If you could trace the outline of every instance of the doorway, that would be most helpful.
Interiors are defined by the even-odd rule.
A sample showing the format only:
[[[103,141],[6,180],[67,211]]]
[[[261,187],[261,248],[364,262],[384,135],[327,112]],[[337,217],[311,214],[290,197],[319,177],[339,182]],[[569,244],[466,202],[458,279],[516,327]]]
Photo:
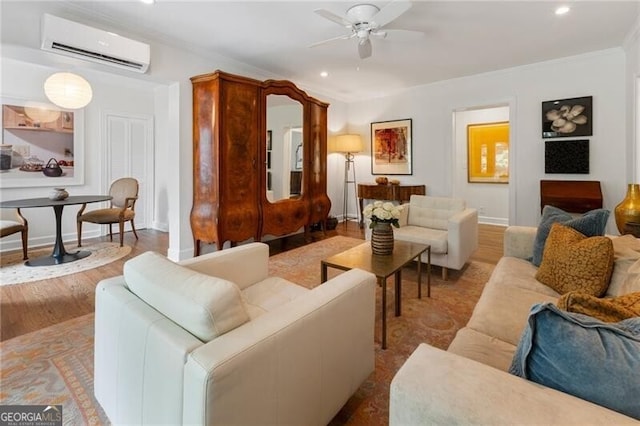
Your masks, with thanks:
[[[483,145],[479,153],[485,166],[488,159],[498,163],[498,160],[504,169],[505,158],[509,168],[509,178],[504,180],[504,172],[501,178],[491,182],[470,178],[469,162],[476,161],[474,153],[470,159],[469,152],[468,130],[470,125],[483,125],[499,123],[510,123],[510,107],[508,103],[494,105],[464,108],[454,110],[453,115],[454,130],[453,135],[454,170],[453,183],[453,197],[465,199],[467,206],[478,210],[479,223],[507,226],[509,224],[510,206],[509,188],[512,177],[511,159],[512,155],[512,140],[500,141],[500,152],[495,152]],[[508,153],[504,148],[506,141]],[[508,136],[512,134],[511,129]]]

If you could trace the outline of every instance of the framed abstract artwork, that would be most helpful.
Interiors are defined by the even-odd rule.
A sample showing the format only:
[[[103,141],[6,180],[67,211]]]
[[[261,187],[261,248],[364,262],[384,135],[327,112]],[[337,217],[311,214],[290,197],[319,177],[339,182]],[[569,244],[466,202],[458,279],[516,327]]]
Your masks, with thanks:
[[[572,98],[542,102],[542,137],[545,138],[592,136],[593,130],[592,96],[586,97]]]
[[[509,183],[509,122],[497,122],[495,123],[468,124],[467,129],[467,144],[468,162],[467,166],[469,183]]]
[[[377,175],[381,174],[388,175],[412,175],[412,119],[404,119],[402,120],[375,122],[371,123],[371,160],[372,174]]]

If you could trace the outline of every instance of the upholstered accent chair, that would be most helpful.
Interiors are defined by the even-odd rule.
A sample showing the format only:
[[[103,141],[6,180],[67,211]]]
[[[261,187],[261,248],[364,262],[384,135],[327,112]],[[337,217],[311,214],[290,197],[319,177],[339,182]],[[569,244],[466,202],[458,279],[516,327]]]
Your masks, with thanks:
[[[20,232],[22,240],[23,257],[24,261],[28,259],[28,222],[21,214],[20,209],[0,209],[0,237],[8,236]]]
[[[83,204],[77,215],[77,231],[78,247],[81,247],[82,223],[87,222],[109,225],[109,233],[111,241],[113,241],[112,230],[112,224],[119,223],[120,246],[123,247],[124,229],[124,223],[129,221],[136,239],[139,239],[134,225],[135,211],[135,203],[138,197],[138,191],[139,187],[137,179],[131,178],[121,178],[116,180],[112,183],[108,194],[113,197],[108,208],[94,210],[84,213],[87,204]]]
[[[376,279],[371,273],[355,269],[340,274],[321,285],[308,289],[279,277],[269,275],[269,247],[263,243],[250,243],[174,263],[158,253],[146,252],[125,263],[122,276],[102,280],[96,287],[94,391],[96,398],[113,424],[266,425],[326,425],[374,370],[375,362],[374,328]]]
[[[466,202],[462,199],[416,195],[412,195],[409,204],[405,204],[399,221],[400,229],[394,229],[394,239],[399,240],[427,244],[431,245],[431,265],[442,266],[442,278],[446,280],[448,276],[448,269],[460,270],[478,246],[478,217],[476,209],[466,207]],[[426,253],[421,258],[422,262],[427,262]]]

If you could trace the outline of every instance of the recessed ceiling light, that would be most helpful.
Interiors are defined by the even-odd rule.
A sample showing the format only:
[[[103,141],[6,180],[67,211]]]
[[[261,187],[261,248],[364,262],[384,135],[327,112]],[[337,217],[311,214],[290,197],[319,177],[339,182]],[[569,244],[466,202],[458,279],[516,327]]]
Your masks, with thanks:
[[[567,6],[561,6],[556,9],[555,12],[556,15],[563,15],[569,12],[570,10],[571,9]]]
[[[324,78],[328,77],[328,75],[329,75],[327,71],[322,71],[320,74],[320,76]]]
[[[139,0],[143,3],[148,4],[154,4],[155,2],[155,0]]]

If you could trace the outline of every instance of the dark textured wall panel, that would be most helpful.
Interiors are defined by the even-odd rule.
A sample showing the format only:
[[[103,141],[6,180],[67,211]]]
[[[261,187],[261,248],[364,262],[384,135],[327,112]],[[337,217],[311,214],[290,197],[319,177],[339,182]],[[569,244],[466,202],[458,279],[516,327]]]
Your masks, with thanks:
[[[589,174],[589,140],[563,140],[561,141],[549,141],[545,142],[545,173],[550,174]]]

